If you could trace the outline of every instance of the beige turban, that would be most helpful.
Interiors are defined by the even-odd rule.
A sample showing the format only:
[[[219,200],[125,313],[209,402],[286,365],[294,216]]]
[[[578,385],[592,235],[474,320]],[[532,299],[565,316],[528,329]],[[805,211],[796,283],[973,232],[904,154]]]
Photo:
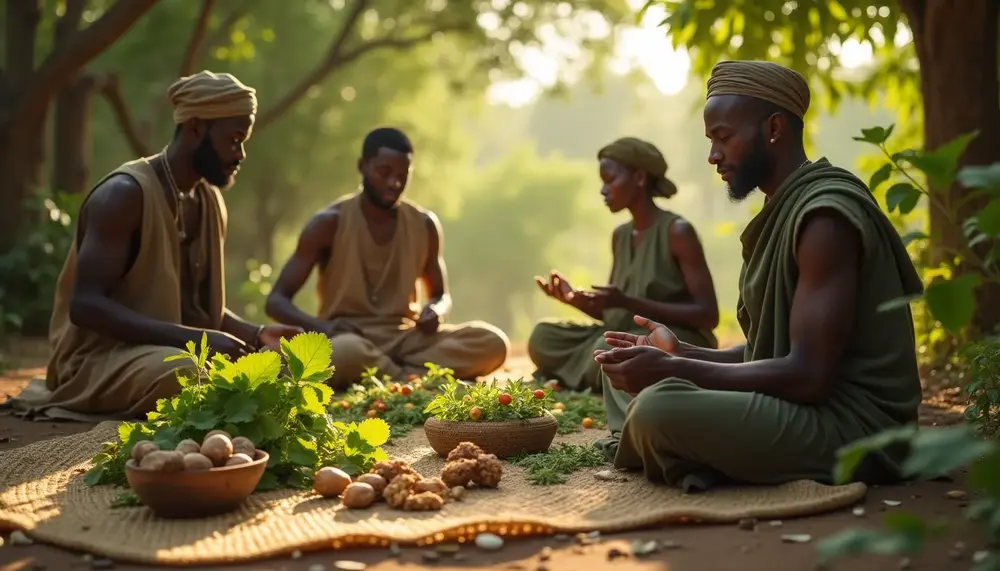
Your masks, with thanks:
[[[677,193],[677,187],[673,182],[666,178],[667,164],[661,152],[651,143],[632,137],[625,137],[617,140],[602,148],[598,153],[598,159],[610,159],[628,168],[641,170],[655,180],[655,193],[665,198],[669,198]]]
[[[806,80],[800,73],[775,63],[763,61],[721,61],[714,66],[707,84],[707,97],[718,95],[740,95],[753,97],[771,102],[802,119],[810,106],[810,91]]]
[[[256,90],[247,86],[231,74],[203,71],[190,76],[182,77],[170,86],[167,95],[174,108],[174,123],[180,124],[192,118],[197,118],[209,120],[230,117],[255,116],[257,109]]]

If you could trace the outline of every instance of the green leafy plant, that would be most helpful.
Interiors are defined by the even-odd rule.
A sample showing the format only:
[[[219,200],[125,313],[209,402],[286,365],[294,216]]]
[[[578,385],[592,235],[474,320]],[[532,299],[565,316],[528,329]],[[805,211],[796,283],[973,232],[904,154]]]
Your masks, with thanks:
[[[963,425],[942,429],[918,429],[916,425],[908,425],[859,440],[839,450],[835,474],[836,483],[841,484],[850,481],[861,462],[867,455],[892,445],[908,444],[909,452],[902,468],[904,477],[927,480],[943,476],[961,467],[969,466],[969,484],[984,493],[967,508],[966,515],[970,520],[981,522],[995,541],[1000,541],[1000,442],[985,440],[976,435],[972,427]],[[896,510],[883,517],[884,530],[849,529],[819,542],[817,548],[822,564],[839,557],[867,552],[887,555],[914,554],[922,550],[927,540],[941,535],[946,527],[940,523],[929,523],[916,515]],[[974,568],[978,571],[1000,571],[1000,558],[995,554],[985,554]]]
[[[119,428],[118,441],[106,443],[102,451],[93,458],[93,465],[84,478],[88,485],[109,484],[127,486],[124,468],[135,442],[150,439],[162,449],[172,449],[183,439],[202,440],[208,431],[221,428],[234,436],[245,436],[270,455],[270,462],[257,490],[273,489],[284,486],[305,488],[311,485],[313,472],[322,466],[336,466],[350,473],[366,472],[374,463],[389,458],[381,446],[389,439],[389,425],[381,419],[367,419],[357,424],[334,421],[325,411],[333,392],[325,383],[332,375],[330,342],[327,337],[318,333],[303,333],[290,340],[282,340],[280,353],[265,351],[247,355],[234,362],[218,354],[209,359],[207,336],[203,336],[199,350],[190,342],[186,350],[166,360],[190,360],[190,366],[177,370],[181,392],[173,398],[161,400],[143,423],[123,423]]]
[[[970,401],[964,415],[966,420],[973,424],[984,437],[993,438],[1000,436],[1000,341],[989,339],[972,344],[964,349],[962,355],[967,363],[965,372],[969,380],[963,391]]]
[[[602,399],[591,392],[589,388],[579,392],[559,391],[553,392],[552,396],[556,403],[551,411],[556,417],[558,424],[558,434],[565,434],[579,431],[583,428],[587,418],[593,423],[587,428],[598,428],[606,426],[606,413]]]
[[[435,398],[425,407],[424,412],[439,420],[448,421],[501,421],[524,420],[539,418],[547,414],[547,410],[553,402],[551,398],[551,389],[537,388],[520,380],[500,383],[496,380],[483,383],[466,384],[452,379],[440,390]]]
[[[546,452],[522,455],[511,459],[513,464],[526,469],[528,480],[537,485],[549,485],[565,483],[569,474],[579,469],[598,466],[607,463],[603,453],[594,447],[562,443]]]
[[[411,375],[407,383],[394,382],[387,374],[379,377],[377,369],[371,368],[364,373],[360,382],[353,385],[343,395],[335,395],[333,402],[328,407],[329,413],[336,420],[348,421],[361,420],[367,418],[382,418],[389,424],[392,438],[405,435],[414,428],[422,426],[427,417],[423,410],[431,401],[438,386],[447,378],[452,378],[453,371],[428,363],[429,372],[423,377]]]

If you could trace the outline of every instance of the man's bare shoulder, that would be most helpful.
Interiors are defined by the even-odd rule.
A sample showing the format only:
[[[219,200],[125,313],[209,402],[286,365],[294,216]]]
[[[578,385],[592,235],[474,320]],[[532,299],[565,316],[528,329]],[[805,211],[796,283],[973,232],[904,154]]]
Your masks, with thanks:
[[[143,191],[139,183],[132,177],[125,174],[115,174],[101,183],[90,193],[81,209],[81,219],[87,227],[97,225],[104,225],[111,224],[119,228],[137,225],[142,218],[143,198]]]
[[[313,245],[319,245],[328,246],[333,239],[339,224],[340,214],[339,205],[335,204],[325,208],[314,214],[305,227],[302,232],[302,240]]]

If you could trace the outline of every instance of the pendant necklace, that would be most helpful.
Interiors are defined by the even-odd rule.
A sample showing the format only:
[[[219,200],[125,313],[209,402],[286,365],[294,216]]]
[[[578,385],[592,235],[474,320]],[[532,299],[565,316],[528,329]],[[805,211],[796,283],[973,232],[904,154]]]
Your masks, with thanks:
[[[164,171],[174,197],[176,206],[175,221],[176,222],[181,242],[187,238],[184,226],[184,219],[181,205],[183,200],[187,198],[179,189],[172,172],[167,156],[167,147],[164,147],[161,156],[162,162],[164,166]]]

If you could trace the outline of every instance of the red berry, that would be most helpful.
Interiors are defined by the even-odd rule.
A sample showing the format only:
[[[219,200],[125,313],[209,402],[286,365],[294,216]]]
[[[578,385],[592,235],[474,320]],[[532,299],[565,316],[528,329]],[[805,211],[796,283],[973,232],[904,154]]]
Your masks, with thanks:
[[[481,418],[482,414],[482,410],[478,407],[473,407],[469,412],[469,416],[473,421],[477,421]]]
[[[498,397],[499,404],[506,406],[511,404],[512,398],[510,394],[504,393]]]
[[[399,392],[400,388],[400,386],[397,382],[397,384],[392,384],[390,387],[390,392]]]
[[[401,395],[406,396],[412,393],[413,389],[409,384],[401,386],[399,390]]]
[[[533,392],[534,398],[535,398],[540,400],[545,398],[545,393],[544,391],[539,389],[540,390],[536,390]]]
[[[385,412],[388,408],[386,404],[382,402],[378,402],[376,405],[376,409],[380,412]]]

